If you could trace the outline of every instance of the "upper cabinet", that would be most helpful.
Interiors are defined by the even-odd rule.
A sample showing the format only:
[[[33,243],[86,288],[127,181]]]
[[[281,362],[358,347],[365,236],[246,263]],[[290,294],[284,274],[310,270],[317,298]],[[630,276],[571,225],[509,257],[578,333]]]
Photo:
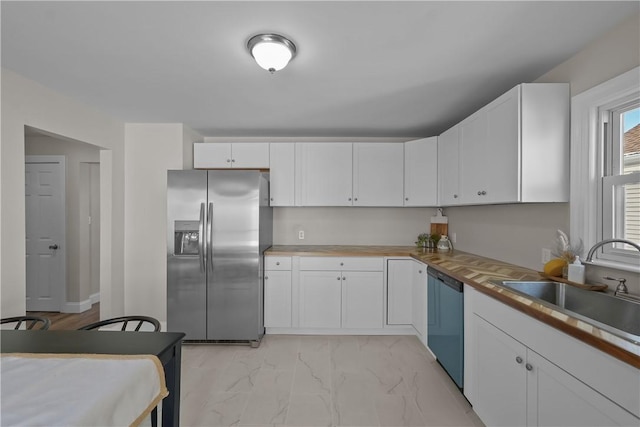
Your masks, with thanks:
[[[460,125],[455,125],[438,137],[438,184],[439,204],[448,206],[460,204],[459,179],[459,143]]]
[[[296,185],[295,192],[295,206],[349,206],[353,205],[352,180],[353,163],[352,158],[352,143],[296,143],[295,150],[295,181]]]
[[[295,205],[300,206],[403,206],[404,156],[404,148],[402,143],[323,143],[297,143],[295,149]]]
[[[444,147],[456,138],[454,133],[458,131],[458,189],[452,188],[452,172],[440,164],[440,205],[557,202],[568,202],[569,144],[569,84],[548,83],[520,84],[470,116],[441,136],[440,151],[450,149],[448,155],[442,154],[450,166],[454,164],[454,147]]]
[[[194,169],[217,169],[232,168],[255,169],[269,169],[269,143],[193,143],[194,155]]]
[[[404,143],[404,206],[425,207],[437,206],[438,186],[438,170],[439,166],[438,141],[438,137],[432,137]]]
[[[403,206],[404,156],[404,148],[402,143],[353,143],[353,206]]]
[[[295,143],[271,143],[269,148],[270,152],[270,206],[294,206],[295,174]]]

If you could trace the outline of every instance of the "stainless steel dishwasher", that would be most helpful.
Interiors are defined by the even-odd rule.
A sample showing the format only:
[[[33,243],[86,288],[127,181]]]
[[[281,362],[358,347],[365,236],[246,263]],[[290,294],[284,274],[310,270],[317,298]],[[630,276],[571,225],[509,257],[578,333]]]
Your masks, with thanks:
[[[464,310],[463,283],[439,271],[428,268],[428,325],[427,338],[428,346],[435,355],[440,364],[461,390],[463,389],[464,342]]]

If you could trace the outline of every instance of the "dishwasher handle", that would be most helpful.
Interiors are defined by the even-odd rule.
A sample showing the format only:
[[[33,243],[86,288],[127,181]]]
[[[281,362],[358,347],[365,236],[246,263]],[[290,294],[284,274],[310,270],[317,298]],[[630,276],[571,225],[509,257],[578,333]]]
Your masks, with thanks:
[[[432,277],[441,282],[445,285],[460,293],[464,292],[463,291],[463,282],[462,282],[439,271],[432,268],[427,268],[427,274]]]

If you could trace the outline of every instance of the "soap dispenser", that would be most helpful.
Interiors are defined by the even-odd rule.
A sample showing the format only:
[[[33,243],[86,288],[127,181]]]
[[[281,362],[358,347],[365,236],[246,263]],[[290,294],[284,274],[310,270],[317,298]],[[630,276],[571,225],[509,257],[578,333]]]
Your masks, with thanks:
[[[450,240],[449,240],[447,235],[441,235],[441,237],[437,244],[437,250],[440,252],[447,252],[451,250],[452,246]]]
[[[581,263],[580,258],[576,256],[574,262],[568,266],[568,275],[567,279],[571,282],[582,284],[586,283],[585,282],[585,266]]]

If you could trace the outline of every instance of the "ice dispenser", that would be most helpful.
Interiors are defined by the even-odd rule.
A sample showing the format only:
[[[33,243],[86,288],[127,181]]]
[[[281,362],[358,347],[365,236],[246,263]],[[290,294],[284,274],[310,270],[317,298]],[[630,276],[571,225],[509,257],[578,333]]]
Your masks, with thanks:
[[[174,255],[178,256],[181,255],[199,255],[199,222],[197,221],[176,220],[174,223]]]

